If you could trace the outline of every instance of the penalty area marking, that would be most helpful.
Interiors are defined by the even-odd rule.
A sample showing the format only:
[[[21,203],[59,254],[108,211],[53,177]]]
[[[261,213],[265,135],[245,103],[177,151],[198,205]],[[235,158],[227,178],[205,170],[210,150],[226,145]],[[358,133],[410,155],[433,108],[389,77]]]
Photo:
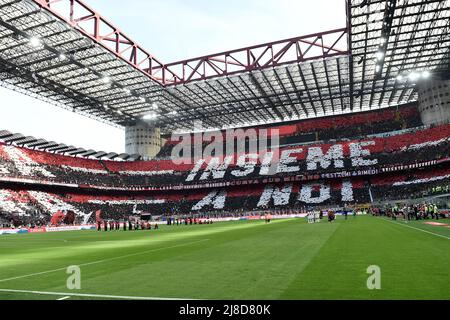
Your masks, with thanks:
[[[107,259],[81,264],[77,265],[81,267],[86,266],[112,261],[129,257],[134,256],[140,255],[148,253],[153,252],[185,246],[211,240],[209,239],[204,239],[200,240],[177,245],[167,247],[157,248],[136,253],[125,255]],[[51,273],[66,270],[68,267],[61,267],[63,268],[54,269],[30,274],[19,276],[3,279],[0,280],[0,283],[3,282],[15,280],[30,277]]]
[[[418,228],[404,224],[398,223],[400,222],[396,222],[386,219],[382,219],[384,220],[392,223],[398,225],[410,228],[416,230],[426,233],[436,236],[444,238],[448,240],[450,240],[450,237],[448,237],[444,235],[439,234],[429,231]]]
[[[0,289],[0,292],[9,293],[19,293],[40,295],[63,296],[65,297],[56,300],[65,300],[71,297],[76,297],[99,298],[111,299],[126,300],[194,300],[196,299],[182,298],[174,298],[152,297],[128,296],[108,295],[98,294],[94,294],[70,293],[54,292],[38,291],[25,290],[5,289]]]

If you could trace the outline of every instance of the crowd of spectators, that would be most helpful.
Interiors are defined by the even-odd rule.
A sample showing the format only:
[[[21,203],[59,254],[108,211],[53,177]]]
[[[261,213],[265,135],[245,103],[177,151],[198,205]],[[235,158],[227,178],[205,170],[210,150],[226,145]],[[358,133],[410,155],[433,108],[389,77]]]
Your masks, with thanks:
[[[9,177],[50,181],[57,183],[116,188],[169,187],[190,184],[226,181],[244,179],[262,178],[259,174],[262,163],[257,164],[254,171],[244,177],[239,178],[230,173],[236,169],[236,160],[230,165],[223,178],[203,181],[196,180],[185,181],[194,165],[177,165],[162,161],[165,165],[159,164],[160,171],[152,170],[159,161],[158,160],[138,162],[123,162],[119,163],[94,160],[79,159],[51,154],[44,155],[40,152],[9,146],[9,152],[16,152],[22,157],[29,157],[28,161],[22,165],[28,170],[19,170],[18,160],[12,161],[4,152],[0,154],[0,179]],[[353,165],[351,159],[345,159],[344,168],[337,169],[332,166],[306,171],[306,165],[305,152],[297,157],[297,161],[301,168],[301,172],[283,173],[276,174],[272,177],[282,177],[303,174],[313,175],[343,171],[377,169],[406,165],[448,158],[450,151],[449,137],[450,133],[450,125],[443,126],[381,138],[375,138],[371,139],[375,144],[366,148],[371,149],[371,155],[365,158],[369,160],[377,160],[376,165],[366,166]],[[346,151],[351,144],[362,140],[353,140],[340,143]],[[325,151],[334,144],[320,144],[307,147],[320,147]],[[291,149],[287,147],[280,151]],[[202,167],[203,171],[207,164]]]
[[[287,202],[277,202],[274,198],[261,206],[262,193],[266,186],[257,186],[251,190],[245,187],[230,187],[216,190],[226,190],[226,197],[221,206],[214,202],[198,207],[199,203],[209,195],[213,189],[196,190],[177,192],[140,192],[135,195],[98,191],[93,193],[83,194],[75,190],[68,193],[51,194],[50,200],[57,197],[60,201],[85,214],[91,214],[88,222],[95,223],[95,212],[101,210],[103,219],[107,220],[122,221],[127,219],[130,215],[149,214],[154,217],[162,217],[174,216],[185,217],[189,216],[202,217],[241,217],[258,211],[283,212],[306,212],[313,209],[323,209],[347,206],[354,207],[372,203],[429,198],[438,194],[448,194],[450,186],[450,172],[448,166],[442,166],[438,169],[424,169],[419,172],[413,171],[397,174],[387,174],[370,178],[359,177],[350,179],[353,185],[352,195],[353,201],[343,201],[338,181],[331,184],[330,195],[325,201],[306,203],[301,199],[299,190],[292,190]],[[12,211],[5,211],[4,204],[0,202],[0,224],[5,224],[38,226],[47,224],[54,213],[61,209],[61,204],[43,206],[28,196],[20,201],[28,201],[28,209],[19,213]],[[16,193],[28,191],[11,191],[10,201],[19,201]],[[317,199],[321,193],[317,190],[313,190],[312,197]],[[283,185],[278,185],[281,191]]]
[[[51,217],[49,213],[44,210],[34,203],[30,203],[29,206],[30,208],[24,212],[19,213],[15,212],[9,212],[4,210],[0,210],[0,228],[23,227],[32,228],[44,226],[48,225]]]
[[[372,194],[374,199],[378,201],[385,201],[399,199],[418,199],[440,195],[449,193],[450,183],[450,176],[449,178],[436,181],[432,181],[425,184],[420,183],[416,184],[403,185],[400,187],[394,187],[391,185],[384,185],[374,186],[371,188]]]
[[[389,109],[370,112],[309,120],[269,127],[279,129],[281,151],[301,147],[306,149],[319,146],[325,154],[333,144],[341,144],[347,157],[352,144],[370,139],[375,144],[365,147],[371,151],[364,159],[377,161],[370,165],[356,165],[348,158],[344,158],[344,168],[338,169],[331,165],[327,168],[307,169],[306,152],[298,155],[296,164],[302,167],[300,171],[275,174],[272,178],[303,175],[318,176],[321,183],[332,183],[338,179],[322,175],[342,171],[371,170],[378,173],[349,178],[353,183],[352,202],[344,201],[339,187],[333,186],[327,199],[318,203],[306,203],[301,201],[301,196],[293,193],[288,202],[281,205],[273,201],[261,207],[259,203],[265,185],[260,181],[251,187],[241,186],[224,188],[229,192],[222,206],[209,205],[194,210],[197,204],[212,191],[213,187],[194,190],[174,191],[176,186],[192,184],[256,179],[260,178],[261,162],[257,163],[253,172],[240,178],[230,173],[236,168],[237,155],[221,179],[212,179],[185,181],[196,163],[176,165],[167,159],[174,145],[173,141],[168,141],[156,160],[148,161],[124,162],[77,158],[10,146],[0,145],[0,179],[7,185],[9,177],[32,180],[44,188],[39,201],[33,198],[33,192],[27,193],[33,187],[25,187],[20,191],[0,189],[0,227],[15,226],[37,227],[48,224],[53,214],[60,209],[62,204],[67,204],[82,215],[91,213],[89,222],[95,222],[95,212],[101,210],[105,220],[124,221],[131,215],[146,213],[159,217],[178,216],[183,217],[194,216],[202,218],[211,217],[238,217],[262,210],[273,212],[306,212],[312,209],[346,205],[357,206],[372,202],[382,202],[405,199],[418,199],[449,193],[450,124],[437,127],[422,127],[416,106],[406,106],[395,110]],[[46,191],[43,182],[50,182],[63,185],[64,189]],[[412,170],[404,166],[427,163],[423,168]],[[88,196],[82,194],[78,186],[93,193]],[[160,191],[140,191],[151,187],[160,188]],[[313,196],[318,196],[317,190],[313,190]],[[199,173],[206,168],[205,163]]]
[[[371,135],[408,129],[422,126],[422,122],[416,105],[407,105],[394,109],[385,109],[360,113],[359,114],[335,116],[299,121],[292,124],[286,124],[257,127],[254,129],[278,130],[280,139],[280,146],[325,142],[334,140],[351,139],[364,139]],[[168,136],[166,142],[157,156],[157,159],[169,159],[173,148],[177,143]],[[194,154],[193,148],[190,154]]]
[[[445,214],[440,211],[438,205],[430,202],[423,202],[419,203],[401,203],[387,204],[379,206],[372,206],[370,212],[373,216],[388,217],[394,220],[402,219],[406,221],[419,220],[424,220],[445,218]]]

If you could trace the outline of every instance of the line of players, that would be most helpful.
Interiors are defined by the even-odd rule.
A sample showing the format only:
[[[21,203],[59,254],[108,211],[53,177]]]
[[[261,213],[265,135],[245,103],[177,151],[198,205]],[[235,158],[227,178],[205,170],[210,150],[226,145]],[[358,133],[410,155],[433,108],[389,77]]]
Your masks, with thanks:
[[[144,221],[137,222],[127,221],[120,222],[118,221],[98,221],[97,224],[97,231],[117,231],[122,229],[123,231],[142,230],[151,230],[152,228],[152,224],[148,222]],[[158,224],[154,224],[156,225],[153,225],[153,229],[157,230],[159,228]]]
[[[120,221],[97,221],[97,231],[114,231],[121,230],[125,231],[129,230],[149,230],[153,229],[157,230],[159,227],[157,223],[152,226],[152,224],[148,222],[144,221],[137,222],[127,221],[118,222]],[[196,218],[180,218],[168,217],[166,220],[167,225],[188,225],[207,224],[211,224],[214,222],[208,218],[207,220]]]
[[[168,217],[167,220],[167,225],[188,225],[207,224],[211,224],[214,222],[213,221],[209,219],[191,218],[182,218]]]
[[[328,222],[332,222],[336,220],[336,214],[335,212],[331,210],[325,211],[325,212],[321,210],[322,211],[316,212],[318,211],[310,212],[306,215],[308,223],[315,223],[320,222],[323,218],[326,213],[328,221]],[[346,221],[349,213],[351,213],[355,218],[357,213],[356,210],[347,211],[349,210],[344,210],[342,211],[342,215]],[[361,214],[363,214],[362,211]]]

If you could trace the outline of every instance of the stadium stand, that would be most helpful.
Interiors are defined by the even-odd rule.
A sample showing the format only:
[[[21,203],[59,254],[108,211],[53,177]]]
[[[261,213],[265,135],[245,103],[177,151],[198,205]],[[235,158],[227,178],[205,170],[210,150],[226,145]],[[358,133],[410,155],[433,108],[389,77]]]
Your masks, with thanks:
[[[243,210],[275,209],[298,210],[306,206],[355,204],[422,196],[448,191],[450,116],[448,94],[448,26],[443,21],[448,21],[450,10],[447,1],[399,1],[387,4],[365,1],[346,1],[346,27],[170,63],[163,63],[82,1],[0,0],[2,41],[0,55],[3,74],[0,85],[125,129],[125,153],[121,154],[83,149],[4,130],[0,132],[0,219],[6,223],[48,223],[52,215],[61,211],[72,211],[80,223],[93,218],[93,212],[100,209],[109,217],[121,217],[142,210],[155,214],[235,214]],[[179,147],[179,139],[169,133],[196,131],[198,121],[202,122],[201,131],[221,130],[227,127],[246,127],[258,132],[266,130],[271,139],[270,150],[251,155],[248,148],[231,150],[225,157],[219,157],[215,150],[197,157],[190,146],[180,154],[180,162],[174,163],[173,154]],[[203,142],[199,149],[206,151],[208,144]],[[194,136],[187,134],[188,141],[196,141]],[[136,162],[140,157],[153,160]],[[378,17],[369,18],[367,11]]]
[[[442,192],[447,192],[450,179],[450,170],[449,165],[432,169],[425,169],[377,176],[373,178],[364,177],[315,181],[304,183],[280,183],[255,186],[251,188],[240,186],[196,190],[156,192],[149,195],[141,192],[121,194],[102,193],[90,191],[71,190],[63,194],[58,191],[35,191],[21,187],[0,190],[0,208],[3,223],[10,223],[21,225],[29,223],[40,224],[48,223],[52,215],[60,211],[71,211],[77,214],[78,222],[95,222],[94,212],[101,210],[104,214],[103,219],[125,219],[133,213],[146,212],[156,216],[164,216],[177,215],[184,216],[195,214],[202,217],[206,216],[243,215],[253,211],[276,210],[283,212],[306,212],[312,205],[320,208],[328,206],[356,205],[379,201],[419,198],[434,193],[436,187],[442,187]]]
[[[120,187],[124,189],[140,187],[172,187],[184,184],[193,184],[254,178],[261,178],[270,174],[275,177],[284,177],[298,175],[303,172],[309,175],[372,169],[381,170],[392,167],[445,160],[449,153],[450,124],[420,130],[411,132],[395,134],[383,137],[377,137],[358,140],[346,140],[303,146],[287,146],[280,148],[280,157],[277,172],[262,173],[267,165],[264,161],[271,153],[260,154],[258,159],[245,158],[247,154],[234,154],[230,157],[221,158],[211,157],[201,159],[194,163],[175,164],[170,160],[161,160],[126,162],[104,161],[70,157],[12,146],[0,145],[0,170],[1,178],[17,178],[59,183],[105,187]],[[296,158],[297,166],[288,166],[294,156]],[[228,164],[223,169],[217,169],[224,163]],[[276,158],[272,155],[272,161],[277,162]],[[223,171],[223,174],[214,174],[218,171]],[[361,160],[362,153],[367,155]]]
[[[150,161],[114,161],[82,158],[29,149],[0,143],[0,225],[41,225],[49,223],[53,215],[59,212],[74,212],[76,223],[95,222],[95,212],[101,210],[105,219],[125,219],[130,215],[145,212],[156,216],[183,215],[211,216],[238,215],[254,211],[275,210],[282,212],[305,211],[312,207],[354,205],[393,200],[421,198],[429,195],[448,192],[450,178],[449,153],[450,124],[424,127],[412,106],[397,108],[344,117],[340,116],[306,121],[277,127],[281,133],[280,159],[268,157],[276,166],[272,170],[264,160],[270,152],[253,159],[246,154],[233,154],[231,158],[208,157],[192,162],[176,164],[162,156]],[[315,141],[303,142],[290,138],[313,133]],[[331,137],[328,132],[340,132]],[[165,145],[174,146],[173,140]],[[163,148],[163,154],[169,149]]]
[[[395,109],[387,109],[363,112],[358,114],[336,116],[300,121],[293,123],[282,125],[274,125],[255,127],[256,130],[266,129],[270,132],[278,131],[281,146],[308,143],[348,138],[366,137],[369,135],[377,134],[420,127],[422,124],[416,104],[409,104]],[[178,142],[178,140],[171,140],[171,136],[166,136],[166,142],[156,158],[161,159],[166,159],[170,157],[173,148]]]

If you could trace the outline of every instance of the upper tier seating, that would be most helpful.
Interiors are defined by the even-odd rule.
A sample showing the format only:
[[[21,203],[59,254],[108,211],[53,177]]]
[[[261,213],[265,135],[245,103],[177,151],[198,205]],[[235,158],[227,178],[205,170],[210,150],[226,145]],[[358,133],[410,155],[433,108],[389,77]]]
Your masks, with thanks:
[[[269,176],[278,177],[295,176],[301,174],[316,174],[367,169],[379,169],[401,165],[406,165],[422,162],[447,159],[450,152],[450,124],[437,127],[384,137],[300,146],[289,146],[281,148],[279,161],[274,155],[271,160],[276,164],[275,170],[262,174],[263,169],[270,163],[265,163],[269,154],[263,152],[258,159],[244,158],[245,154],[237,154],[227,158],[205,158],[193,163],[175,164],[170,160],[160,160],[128,162],[103,161],[70,157],[11,146],[0,145],[0,179],[13,177],[41,181],[49,181],[67,184],[125,188],[144,187],[176,186],[182,184],[203,183],[265,177]]]
[[[290,145],[302,143],[308,143],[348,138],[364,137],[369,135],[395,131],[418,127],[422,125],[419,111],[415,105],[406,105],[395,109],[391,108],[346,115],[324,117],[316,119],[304,120],[289,124],[255,127],[256,130],[265,129],[269,130],[269,135],[274,130],[278,130],[280,138],[280,145]],[[167,136],[167,140],[156,158],[163,159],[170,157],[173,147],[177,144],[179,140],[172,140]]]

